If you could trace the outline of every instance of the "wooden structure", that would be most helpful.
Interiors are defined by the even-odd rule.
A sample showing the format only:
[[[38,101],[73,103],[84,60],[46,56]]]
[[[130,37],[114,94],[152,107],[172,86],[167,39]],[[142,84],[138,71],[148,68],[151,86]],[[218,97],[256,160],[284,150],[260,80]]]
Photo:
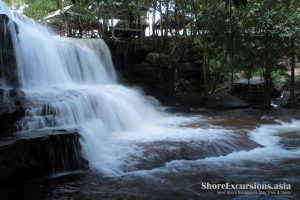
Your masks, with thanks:
[[[142,16],[136,16],[127,9],[107,8],[109,10],[108,14],[102,14],[102,19],[95,18],[91,19],[87,18],[84,11],[78,8],[74,5],[68,6],[62,9],[49,14],[48,16],[43,19],[44,24],[51,27],[61,36],[74,37],[99,38],[107,36],[119,40],[130,40],[136,37],[144,37],[146,28],[150,25],[146,21],[142,20]],[[145,16],[147,11],[145,10]]]
[[[235,82],[232,90],[232,94],[239,97],[244,100],[250,105],[255,108],[261,108],[266,107],[270,105],[270,101],[269,103],[268,100],[265,82],[263,78],[261,77],[253,77],[250,79],[241,79]]]
[[[103,32],[103,25],[96,19],[86,19],[86,18],[83,11],[82,11],[78,8],[76,6],[72,5],[73,6],[68,6],[62,9],[63,10],[58,10],[50,14],[44,18],[43,19],[44,24],[47,26],[51,27],[55,32],[61,36],[74,37],[84,37],[93,38],[100,37]]]
[[[256,107],[264,107],[266,104],[266,100],[265,85],[263,84],[249,84],[248,93],[248,101],[251,106]]]
[[[129,40],[135,37],[145,37],[145,32],[146,28],[150,25],[148,23],[139,19],[137,21],[133,20],[130,21],[125,19],[121,19],[123,20],[118,21],[116,25],[112,27],[110,27],[111,31],[111,35],[113,38]]]

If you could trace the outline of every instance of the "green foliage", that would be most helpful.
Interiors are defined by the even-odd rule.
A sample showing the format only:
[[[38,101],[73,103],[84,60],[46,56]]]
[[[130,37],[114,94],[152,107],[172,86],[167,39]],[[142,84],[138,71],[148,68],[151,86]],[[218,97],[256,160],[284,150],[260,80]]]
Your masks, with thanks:
[[[43,0],[37,0],[39,1],[31,0],[27,0],[23,2],[29,6],[24,9],[24,13],[27,17],[28,16],[33,19],[37,20],[41,19],[57,9],[55,1]]]
[[[254,75],[260,75],[271,80],[278,76],[282,73],[277,66],[280,59],[284,56],[290,56],[291,38],[295,40],[296,47],[295,52],[298,57],[300,52],[298,45],[300,33],[300,0],[249,0],[246,8],[238,8],[237,1],[231,0],[150,0],[143,1],[133,0],[43,0],[16,0],[17,4],[28,4],[24,10],[24,14],[35,19],[41,19],[50,12],[67,5],[74,3],[83,10],[87,19],[109,19],[124,10],[129,11],[137,16],[142,16],[145,8],[155,10],[160,13],[160,18],[164,17],[168,13],[175,12],[185,17],[188,22],[183,34],[179,35],[179,30],[171,36],[173,40],[180,40],[184,35],[185,39],[190,39],[193,44],[203,49],[204,53],[206,80],[207,78],[209,88],[214,89],[215,85],[225,86],[229,86],[235,78],[234,74],[240,72],[244,72],[248,78]],[[168,24],[163,29],[168,32]],[[12,1],[5,0],[10,6]],[[165,36],[165,41],[169,38]]]
[[[10,0],[3,0],[3,2],[7,5],[11,7],[12,3]]]
[[[223,78],[218,77],[219,85],[229,85],[228,81],[232,82],[235,77],[231,74],[242,71],[248,76],[259,75],[271,80],[275,79],[282,75],[282,71],[277,66],[280,59],[284,56],[289,56],[289,42],[292,37],[299,41],[300,27],[300,2],[296,0],[284,1],[286,0],[272,0],[262,1],[256,0],[248,1],[248,5],[246,9],[237,9],[232,5],[228,5],[227,9],[224,9],[224,2],[214,0],[210,1],[198,0],[194,11],[196,15],[197,32],[194,37],[195,44],[201,48],[205,42],[205,35],[209,35],[209,50],[208,54],[210,75],[210,85],[214,85],[216,74],[222,74]],[[231,76],[231,80],[227,77]]]
[[[122,10],[127,10],[131,12],[135,15],[137,16],[141,16],[145,4],[150,4],[148,3],[153,1],[151,0],[146,1],[130,0],[113,0],[115,1],[107,0],[81,0],[77,3],[95,17],[100,18],[109,18],[120,12]]]

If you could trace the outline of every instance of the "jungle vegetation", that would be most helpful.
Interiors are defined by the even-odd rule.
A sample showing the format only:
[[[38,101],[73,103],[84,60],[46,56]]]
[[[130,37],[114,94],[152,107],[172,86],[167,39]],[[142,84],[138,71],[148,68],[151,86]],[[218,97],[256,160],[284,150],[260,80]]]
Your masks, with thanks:
[[[183,40],[189,40],[195,45],[203,49],[203,67],[205,91],[207,93],[219,87],[228,87],[232,86],[236,73],[243,72],[249,78],[254,75],[258,75],[264,77],[267,88],[270,87],[275,78],[282,75],[284,70],[281,64],[283,60],[287,60],[291,73],[289,87],[291,94],[291,101],[293,101],[295,94],[295,70],[298,57],[299,59],[300,25],[300,0],[294,0],[208,0],[147,0],[143,1],[133,0],[38,0],[22,0],[10,1],[6,0],[7,3],[16,7],[23,5],[23,13],[35,19],[40,19],[49,13],[62,8],[67,5],[75,4],[84,10],[86,16],[100,19],[106,16],[112,15],[112,12],[116,12],[116,8],[121,8],[130,10],[134,14],[142,16],[146,6],[150,12],[158,12],[160,17],[152,20],[156,21],[165,19],[164,22],[160,21],[160,30],[153,33],[163,38],[170,41],[175,50],[177,46],[181,46]],[[172,14],[173,20],[167,20]],[[171,55],[175,51],[170,51]]]

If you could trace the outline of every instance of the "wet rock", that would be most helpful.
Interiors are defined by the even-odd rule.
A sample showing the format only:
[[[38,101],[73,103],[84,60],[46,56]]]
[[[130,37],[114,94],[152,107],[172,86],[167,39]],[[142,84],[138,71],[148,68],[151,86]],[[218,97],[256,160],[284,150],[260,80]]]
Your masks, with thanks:
[[[185,141],[159,141],[140,145],[143,147],[143,159],[139,161],[135,167],[138,169],[150,169],[160,167],[173,160],[196,160],[211,157],[223,156],[236,151],[246,150],[250,150],[257,147],[260,147],[260,145],[250,140],[245,138],[245,136],[237,136],[234,140],[230,141],[225,139],[215,140],[211,142],[195,141],[191,142]]]
[[[6,136],[10,134],[14,131],[15,126],[14,126],[16,122],[23,118],[25,115],[26,106],[25,105],[25,95],[20,89],[16,89],[8,90],[1,89],[0,92],[0,97],[1,95],[0,102],[0,128],[1,132],[0,133],[0,137]]]
[[[273,103],[276,105],[283,107],[289,107],[291,104],[289,100],[290,96],[290,92],[288,91],[283,91],[281,97],[280,97],[276,99],[275,99]]]
[[[173,98],[173,102],[170,102],[176,106],[185,107],[201,107],[205,106],[206,98],[204,95],[199,94],[197,95],[175,95]]]
[[[246,102],[225,92],[217,92],[217,93],[210,95],[207,100],[206,107],[212,109],[239,109],[248,108],[249,106]]]
[[[0,114],[0,127],[1,133],[0,131],[0,136],[4,136],[8,135],[13,132],[13,127],[14,123],[21,119],[21,118],[25,116],[25,110],[23,107],[19,107],[15,109],[7,112],[3,113]]]
[[[1,84],[5,86],[18,87],[19,85],[18,75],[17,70],[16,61],[11,36],[8,30],[9,30],[7,25],[9,21],[9,19],[6,15],[2,14],[0,14],[0,76]]]
[[[22,180],[32,178],[36,178],[44,175],[48,175],[57,172],[84,169],[88,169],[88,164],[86,160],[82,158],[80,150],[81,148],[79,141],[79,134],[73,131],[71,132],[62,130],[60,131],[34,132],[24,133],[26,135],[30,135],[30,137],[24,136],[19,136],[13,139],[8,139],[0,141],[0,180]]]
[[[159,63],[160,58],[160,54],[156,52],[151,52],[147,54],[146,61],[150,63],[155,66],[157,66]]]
[[[294,103],[292,103],[290,97],[291,99],[290,92],[291,91],[284,91],[282,92],[280,97],[274,100],[273,103],[274,104],[276,105],[284,108],[291,107],[297,108],[300,107],[300,91],[298,90],[296,90],[295,93]]]

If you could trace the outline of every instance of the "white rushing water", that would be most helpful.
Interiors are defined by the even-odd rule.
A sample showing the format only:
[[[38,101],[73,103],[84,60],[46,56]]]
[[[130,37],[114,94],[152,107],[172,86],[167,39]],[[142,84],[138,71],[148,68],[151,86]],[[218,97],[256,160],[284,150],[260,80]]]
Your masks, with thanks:
[[[82,136],[83,153],[90,163],[91,167],[107,174],[120,173],[127,156],[135,150],[135,146],[123,141],[137,141],[143,138],[150,138],[154,140],[163,136],[167,138],[181,138],[183,129],[179,131],[166,126],[162,127],[163,114],[157,111],[152,102],[139,91],[118,84],[116,73],[113,66],[109,49],[102,39],[90,40],[63,39],[55,37],[44,28],[24,16],[17,13],[13,13],[0,2],[1,12],[7,14],[11,19],[8,24],[9,31],[12,36],[13,44],[16,56],[20,84],[28,99],[34,105],[47,105],[29,108],[26,113],[26,118],[18,124],[19,131],[53,128],[78,128]],[[191,137],[196,133],[187,131],[186,137]],[[204,138],[209,135],[206,134],[200,137]],[[18,24],[16,30],[14,23]],[[216,132],[216,137],[221,132]],[[210,134],[209,138],[215,136]]]
[[[229,142],[234,139],[231,130],[219,128],[182,128],[180,124],[195,120],[201,120],[201,115],[193,118],[187,118],[168,116],[156,110],[156,105],[139,91],[122,85],[118,83],[117,76],[112,63],[109,49],[101,39],[91,40],[62,39],[55,37],[44,28],[31,20],[17,13],[12,13],[0,0],[0,12],[8,15],[11,19],[8,24],[9,31],[12,36],[17,62],[18,74],[21,86],[29,101],[41,106],[32,107],[27,110],[25,119],[18,124],[19,131],[53,128],[75,128],[79,129],[82,137],[81,141],[84,155],[89,161],[91,167],[108,175],[118,174],[122,172],[122,166],[131,161],[134,156],[141,156],[142,151],[137,144],[162,140],[173,141],[183,141],[192,143],[196,141],[203,141],[210,143],[216,140],[225,140]],[[217,158],[209,158],[192,162],[212,162],[236,160],[241,160],[250,155],[250,159],[255,159],[262,153],[276,155],[273,147],[283,155],[299,156],[299,150],[288,151],[276,146],[279,140],[278,132],[269,132],[274,127],[264,127],[251,134],[252,140],[267,147],[255,149],[251,152],[241,151]],[[166,168],[175,164],[180,167],[182,163],[188,163],[193,161],[174,161],[167,164]],[[14,23],[18,26],[16,31]],[[133,158],[131,162],[137,162]],[[299,123],[294,126],[299,127]]]
[[[277,181],[282,180],[287,181],[291,181],[298,184],[300,180],[298,176],[286,178],[285,176],[276,174],[280,169],[288,171],[290,166],[292,170],[300,168],[293,166],[294,161],[298,167],[298,163],[294,160],[299,161],[300,155],[300,148],[299,144],[300,138],[300,120],[294,120],[290,123],[284,122],[277,122],[280,124],[263,125],[255,129],[249,133],[250,139],[263,146],[254,148],[250,150],[242,150],[233,152],[223,156],[215,156],[192,160],[175,160],[168,162],[163,166],[158,168],[154,168],[149,170],[141,170],[127,173],[156,179],[157,176],[160,177],[170,173],[174,173],[183,179],[189,176],[190,173],[203,174],[208,174],[213,175],[218,174],[229,173],[229,176],[247,179],[250,177],[259,175],[263,177],[263,181],[269,181],[269,179],[276,177]],[[272,177],[268,175],[275,173],[276,175]]]
[[[95,168],[101,168],[98,163],[101,165],[101,160],[106,161],[100,156],[109,153],[104,151],[105,140],[108,140],[118,133],[143,132],[146,127],[152,127],[156,120],[160,115],[154,108],[151,102],[138,91],[123,86],[117,83],[117,76],[112,64],[110,52],[103,40],[84,40],[64,39],[56,38],[43,27],[22,15],[17,13],[12,13],[0,0],[0,12],[9,16],[8,28],[11,35],[16,57],[18,70],[18,75],[22,90],[25,92],[30,101],[48,105],[46,110],[42,107],[32,108],[27,111],[27,120],[23,121],[19,126],[20,131],[27,130],[31,130],[54,127],[71,128],[80,128],[82,135],[82,141],[84,154],[90,162],[91,166]],[[16,30],[14,23],[18,26]]]

